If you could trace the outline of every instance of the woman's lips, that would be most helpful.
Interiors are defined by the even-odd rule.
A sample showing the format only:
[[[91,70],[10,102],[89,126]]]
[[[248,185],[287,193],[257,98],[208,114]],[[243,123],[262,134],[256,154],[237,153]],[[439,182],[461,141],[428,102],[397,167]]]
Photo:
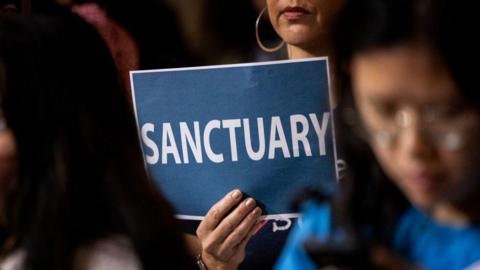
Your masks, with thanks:
[[[310,12],[303,8],[299,7],[288,7],[284,9],[281,14],[282,15],[288,20],[296,20],[301,19],[301,18],[310,14]]]
[[[422,192],[431,192],[433,191],[437,188],[440,183],[438,176],[433,174],[425,173],[417,173],[419,174],[414,174],[407,178],[408,183],[414,190]]]

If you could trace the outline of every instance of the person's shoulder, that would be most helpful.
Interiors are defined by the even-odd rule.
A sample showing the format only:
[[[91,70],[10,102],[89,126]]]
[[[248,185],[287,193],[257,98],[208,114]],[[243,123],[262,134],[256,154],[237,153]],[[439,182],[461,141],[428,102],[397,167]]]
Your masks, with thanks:
[[[480,245],[480,227],[474,225],[458,228],[441,228],[435,235],[439,235],[438,239],[432,239],[432,242],[436,241],[435,245],[439,245],[442,244],[446,246],[443,253],[446,254],[444,259],[446,263],[450,259],[452,267],[449,269],[475,269],[480,270],[480,249],[478,248]],[[432,261],[440,261],[439,257],[443,255],[438,254],[437,258],[432,258]],[[443,235],[445,235],[445,239],[441,239]]]
[[[397,224],[393,237],[393,249],[400,254],[407,257],[411,255],[412,245],[416,245],[418,243],[418,239],[421,238],[424,233],[429,230],[429,220],[427,216],[420,210],[414,207],[411,207],[404,212],[400,217]]]
[[[135,253],[131,243],[127,238],[120,236],[115,236],[99,240],[90,245],[84,246],[78,250],[75,259],[75,270],[106,270],[110,269],[127,270],[137,270],[141,269],[139,259]]]
[[[458,231],[458,236],[455,243],[456,243],[454,248],[459,251],[457,253],[465,256],[468,262],[478,262],[475,264],[477,268],[471,268],[480,270],[480,249],[478,248],[480,245],[480,226],[477,224],[470,226]]]
[[[480,246],[480,227],[474,225],[470,226],[458,227],[439,223],[420,210],[416,209],[410,209],[402,218],[401,223],[396,234],[396,239],[394,247],[395,251],[412,261],[422,264],[428,269],[464,269],[470,265],[474,264],[480,260],[480,249],[477,248]],[[472,270],[477,268],[468,268]]]

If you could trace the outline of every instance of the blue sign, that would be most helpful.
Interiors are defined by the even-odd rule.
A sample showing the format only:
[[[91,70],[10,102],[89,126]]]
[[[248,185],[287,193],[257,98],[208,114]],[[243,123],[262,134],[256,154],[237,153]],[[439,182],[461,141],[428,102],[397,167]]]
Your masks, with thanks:
[[[329,90],[328,62],[325,57],[310,60],[286,61],[160,70],[134,71],[131,76],[134,104],[146,162],[150,174],[166,196],[173,204],[179,216],[188,219],[198,219],[205,215],[209,208],[229,191],[237,187],[264,204],[270,216],[290,214],[290,201],[296,192],[307,187],[321,190],[327,193],[334,192],[336,187],[335,148]]]

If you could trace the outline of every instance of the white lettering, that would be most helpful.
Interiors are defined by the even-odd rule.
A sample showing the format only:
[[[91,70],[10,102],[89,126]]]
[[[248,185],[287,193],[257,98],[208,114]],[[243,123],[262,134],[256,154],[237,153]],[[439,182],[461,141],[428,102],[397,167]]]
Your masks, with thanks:
[[[180,156],[178,150],[170,123],[163,123],[162,136],[162,164],[167,164],[168,160],[168,154],[172,154],[174,158],[176,164],[181,164]]]
[[[142,140],[147,147],[151,149],[152,153],[152,155],[145,155],[147,163],[153,165],[157,163],[159,159],[159,150],[157,144],[147,136],[149,132],[154,132],[155,126],[151,123],[146,123],[142,126],[141,130],[141,134]]]
[[[314,127],[316,134],[318,138],[319,146],[319,150],[320,156],[322,156],[326,155],[325,136],[325,135],[328,125],[330,114],[331,113],[325,112],[323,115],[322,123],[321,128],[318,119],[316,115],[317,114],[310,113],[309,116]]]
[[[303,146],[306,156],[312,156],[310,145],[307,137],[309,129],[308,119],[303,115],[298,114],[290,116],[291,133],[292,137],[292,141],[293,157],[300,157],[299,142],[302,142]],[[299,133],[297,124],[301,124],[302,128]]]
[[[330,112],[324,112],[320,122],[316,113],[304,114],[294,114],[289,116],[290,133],[286,134],[280,116],[271,116],[270,127],[265,127],[265,120],[261,117],[256,118],[258,133],[251,129],[249,118],[239,119],[212,120],[207,123],[202,131],[199,121],[193,121],[193,126],[185,122],[179,122],[179,133],[174,134],[171,123],[162,123],[161,149],[152,138],[155,128],[153,123],[145,123],[141,128],[141,136],[145,151],[145,160],[149,165],[158,164],[161,156],[161,164],[167,164],[171,154],[176,164],[204,163],[204,154],[212,163],[225,163],[224,151],[228,151],[230,146],[231,162],[238,162],[240,157],[246,157],[250,160],[257,161],[264,159],[275,159],[278,153],[283,158],[299,157],[303,156],[310,157],[314,155],[312,149],[317,154],[312,147],[316,136],[318,141],[319,156],[325,156],[327,152],[326,137],[330,119]],[[215,147],[225,146],[227,129],[229,136],[229,143],[227,149],[219,148],[214,152]],[[238,146],[237,135],[242,136],[246,147]],[[266,140],[265,128],[270,128],[268,146]],[[181,149],[177,148],[177,141],[180,140]],[[213,135],[214,129],[220,132]],[[242,131],[237,129],[244,129],[242,133],[236,134]],[[292,135],[287,139],[286,135]],[[286,124],[287,119],[283,119]],[[281,154],[276,152],[281,150]]]
[[[223,120],[222,123],[223,128],[228,128],[229,130],[230,141],[231,151],[231,155],[232,161],[238,161],[238,155],[236,137],[235,129],[241,127],[241,124],[240,119],[234,119],[232,120]]]
[[[269,145],[269,150],[268,159],[274,159],[275,157],[275,151],[277,148],[281,148],[284,157],[286,158],[290,158],[290,154],[281,122],[280,117],[276,116],[274,116],[271,120],[270,140]],[[278,133],[279,139],[280,140],[276,140],[277,135]]]
[[[256,153],[253,149],[251,139],[251,134],[250,130],[249,119],[245,118],[243,120],[244,132],[245,144],[248,156],[253,160],[256,161],[262,159],[265,153],[265,140],[264,127],[263,118],[257,118],[258,131],[259,141],[258,151]]]
[[[214,153],[211,147],[210,142],[210,135],[213,129],[220,129],[220,124],[222,123],[218,120],[211,120],[213,121],[209,121],[205,127],[204,134],[204,145],[207,156],[212,162],[218,163],[222,163],[224,160],[223,154],[218,154]]]
[[[186,122],[180,122],[180,133],[182,146],[183,160],[184,164],[189,164],[188,146],[190,148],[195,159],[197,163],[203,163],[202,152],[200,134],[199,122],[195,120],[194,124],[194,128],[195,140],[194,140]]]

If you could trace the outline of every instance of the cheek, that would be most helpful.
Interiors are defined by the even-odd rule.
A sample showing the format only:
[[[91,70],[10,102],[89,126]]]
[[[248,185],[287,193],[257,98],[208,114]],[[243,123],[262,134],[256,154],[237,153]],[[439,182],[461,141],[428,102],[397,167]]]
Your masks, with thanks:
[[[321,35],[325,30],[328,26],[327,21],[328,23],[328,19],[324,13],[320,12],[317,9],[317,13],[316,16],[312,19],[314,19],[311,24],[312,34],[312,35],[317,37]]]
[[[385,174],[393,181],[398,184],[399,183],[400,175],[399,171],[401,170],[399,164],[401,161],[397,156],[395,151],[389,148],[374,145],[373,143],[369,143],[372,145],[372,149],[374,153],[376,158]]]
[[[401,154],[400,150],[395,150],[395,148],[387,148],[379,146],[373,146],[373,150],[376,158],[382,170],[393,184],[408,198],[411,202],[423,204],[424,200],[422,199],[419,200],[415,191],[412,190],[412,187],[407,184],[405,180],[405,169],[408,162]]]
[[[0,133],[0,160],[5,160],[14,154],[15,150],[15,146],[14,142],[13,137],[9,132],[4,132]]]
[[[320,5],[316,4],[320,7],[320,10],[324,11],[326,15],[330,21],[334,19],[336,15],[337,15],[343,6],[344,4],[344,0],[334,0],[330,1],[322,1],[318,4]]]
[[[273,24],[273,22],[277,16],[277,15],[279,11],[279,0],[267,0],[266,2],[266,6],[265,6],[267,10],[266,11],[267,14],[264,14],[264,16],[268,14],[268,16],[272,22]]]
[[[268,10],[271,10],[275,8],[275,4],[279,1],[277,0],[267,0],[266,2],[266,6]]]
[[[264,22],[266,23],[270,22],[275,31],[279,34],[280,34],[280,30],[281,30],[279,26],[278,18],[276,16],[275,12],[269,9],[268,11],[267,9],[268,15],[268,22],[265,20]],[[260,19],[263,20],[263,19],[264,18]],[[262,23],[261,21],[260,23]]]
[[[480,187],[480,151],[472,151],[477,148],[472,147],[461,151],[446,153],[440,153],[440,157],[446,173],[448,174],[450,194],[452,199],[459,200],[470,197],[468,194],[478,192]]]
[[[270,23],[277,33],[278,33],[279,29],[278,14],[276,2],[272,1],[267,1],[267,9],[263,15],[260,23],[266,23],[264,24]],[[268,18],[268,22],[267,20]]]

